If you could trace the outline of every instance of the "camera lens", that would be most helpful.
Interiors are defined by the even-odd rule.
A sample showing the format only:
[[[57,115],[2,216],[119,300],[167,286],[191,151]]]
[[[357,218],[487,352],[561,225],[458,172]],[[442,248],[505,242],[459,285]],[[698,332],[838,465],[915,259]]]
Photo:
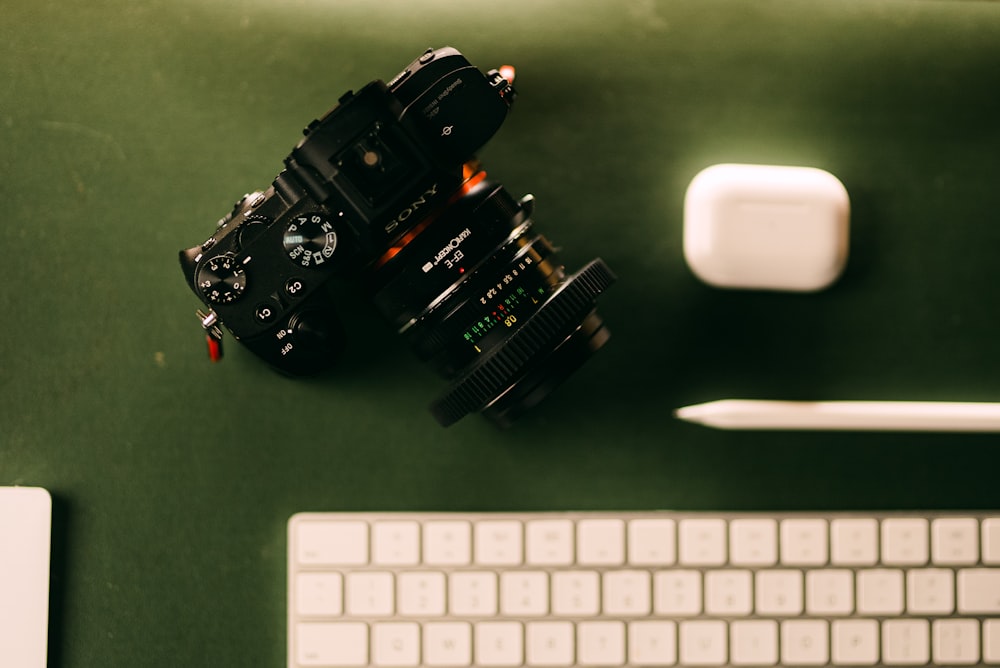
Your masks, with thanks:
[[[507,425],[524,410],[538,403],[607,341],[610,336],[595,308],[595,298],[614,282],[616,276],[597,258],[575,274],[567,275],[550,242],[533,231],[531,217],[532,199],[516,200],[502,187],[485,180],[485,173],[472,168],[470,177],[445,211],[423,223],[378,261],[373,276],[374,302],[384,316],[397,327],[417,356],[451,382],[443,394],[431,404],[431,413],[445,427],[471,412],[481,412],[499,425]]]

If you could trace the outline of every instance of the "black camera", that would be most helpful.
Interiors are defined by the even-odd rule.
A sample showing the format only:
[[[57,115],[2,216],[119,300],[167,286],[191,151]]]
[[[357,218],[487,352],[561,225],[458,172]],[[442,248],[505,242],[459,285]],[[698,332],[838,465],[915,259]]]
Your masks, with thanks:
[[[311,122],[269,189],[242,197],[208,240],[179,254],[188,284],[209,309],[199,314],[215,356],[221,356],[222,325],[257,355],[281,371],[294,375],[315,374],[332,364],[346,340],[330,294],[331,278],[355,280],[416,353],[452,383],[430,408],[443,426],[477,410],[503,425],[540,400],[608,340],[609,333],[595,310],[595,300],[616,278],[599,258],[568,276],[549,241],[531,231],[532,197],[516,200],[500,185],[490,182],[473,156],[501,126],[516,95],[511,82],[495,69],[483,74],[453,47],[427,51],[388,83],[375,80],[356,93],[347,92],[323,118]]]

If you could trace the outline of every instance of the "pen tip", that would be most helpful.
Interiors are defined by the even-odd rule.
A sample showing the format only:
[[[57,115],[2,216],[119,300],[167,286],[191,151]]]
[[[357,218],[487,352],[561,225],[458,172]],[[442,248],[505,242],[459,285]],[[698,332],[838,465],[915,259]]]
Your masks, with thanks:
[[[684,421],[690,421],[694,418],[697,411],[693,410],[695,406],[685,406],[675,409],[673,412],[674,417]]]

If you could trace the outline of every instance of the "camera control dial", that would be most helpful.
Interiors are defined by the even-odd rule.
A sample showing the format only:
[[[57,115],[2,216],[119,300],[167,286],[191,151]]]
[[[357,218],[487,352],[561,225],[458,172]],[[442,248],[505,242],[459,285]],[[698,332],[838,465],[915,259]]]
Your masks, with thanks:
[[[196,281],[199,289],[206,299],[213,304],[224,304],[233,302],[240,298],[246,289],[247,281],[245,272],[234,256],[229,254],[212,257],[200,266],[197,272]]]
[[[325,213],[314,211],[294,216],[287,224],[282,241],[287,257],[296,264],[305,267],[318,267],[332,257],[337,244],[337,236],[332,220]]]
[[[259,215],[250,215],[245,218],[237,229],[237,248],[244,248],[248,246],[266,230],[271,223],[270,218]]]

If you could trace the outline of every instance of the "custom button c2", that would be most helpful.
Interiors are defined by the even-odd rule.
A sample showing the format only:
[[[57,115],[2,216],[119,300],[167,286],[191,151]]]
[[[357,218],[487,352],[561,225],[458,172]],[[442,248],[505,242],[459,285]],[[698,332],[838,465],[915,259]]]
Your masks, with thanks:
[[[284,288],[286,294],[291,297],[294,298],[301,296],[306,290],[306,284],[302,279],[293,277],[286,281]]]

